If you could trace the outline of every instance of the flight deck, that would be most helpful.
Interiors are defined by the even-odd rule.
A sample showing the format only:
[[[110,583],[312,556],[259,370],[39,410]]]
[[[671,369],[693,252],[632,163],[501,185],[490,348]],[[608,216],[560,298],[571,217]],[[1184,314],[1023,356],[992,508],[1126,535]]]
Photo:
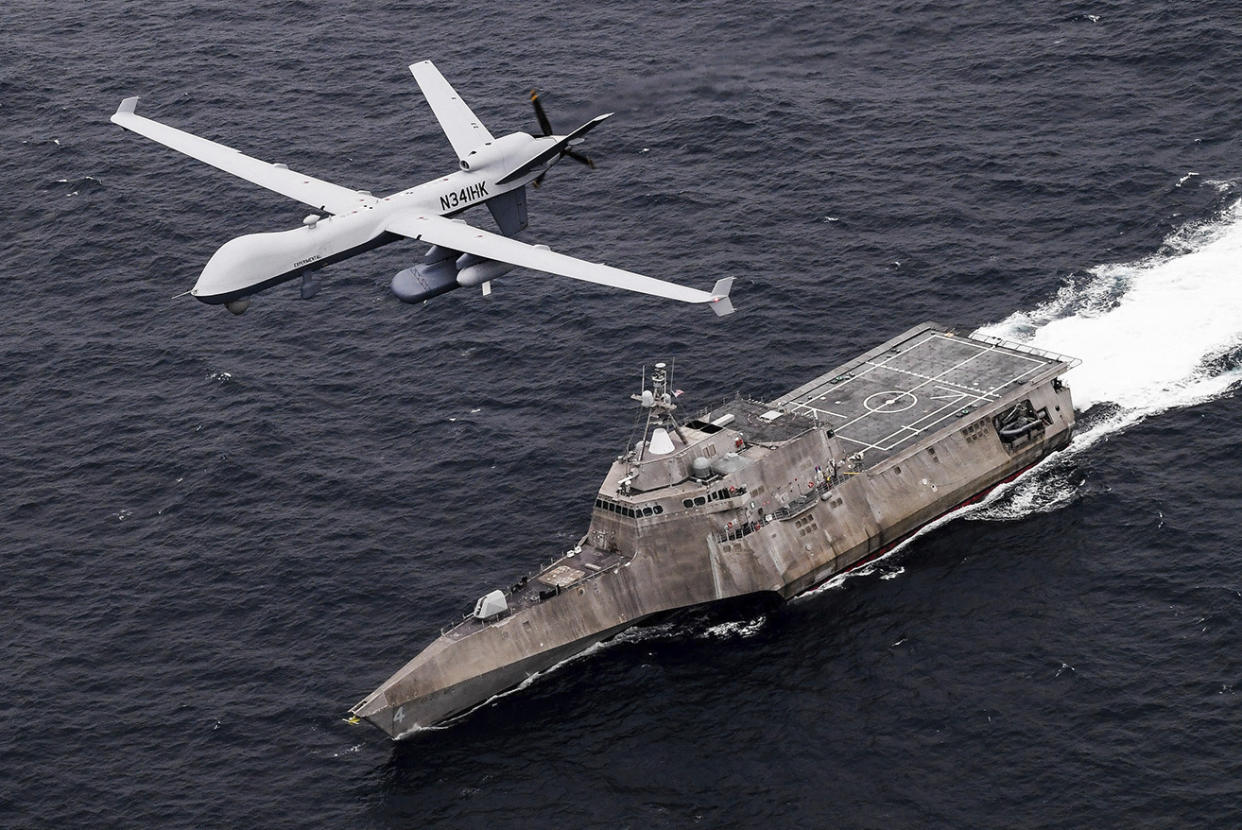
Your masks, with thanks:
[[[868,468],[899,452],[918,439],[947,427],[980,407],[1011,396],[1016,386],[1039,383],[1077,364],[1077,360],[990,338],[960,336],[941,328],[928,326],[914,329],[772,402],[773,406],[829,424],[849,451],[862,454],[862,465]]]

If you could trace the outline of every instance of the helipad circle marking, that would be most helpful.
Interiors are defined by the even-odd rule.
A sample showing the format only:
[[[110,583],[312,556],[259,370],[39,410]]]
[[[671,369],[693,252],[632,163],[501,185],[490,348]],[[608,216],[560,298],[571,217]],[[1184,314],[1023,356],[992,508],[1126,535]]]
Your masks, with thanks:
[[[916,405],[918,399],[913,393],[896,390],[876,392],[869,396],[863,401],[863,405],[869,412],[887,414],[901,412],[909,409]]]

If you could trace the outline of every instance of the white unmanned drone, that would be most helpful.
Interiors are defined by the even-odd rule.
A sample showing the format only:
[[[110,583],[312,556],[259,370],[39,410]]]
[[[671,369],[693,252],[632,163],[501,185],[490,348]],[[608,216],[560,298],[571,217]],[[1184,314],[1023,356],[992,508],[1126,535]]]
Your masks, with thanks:
[[[318,287],[312,273],[326,265],[405,237],[433,245],[420,264],[396,274],[391,290],[404,302],[419,302],[462,286],[482,285],[484,295],[490,292],[490,282],[517,266],[689,303],[708,303],[718,316],[733,313],[729,295],[734,278],[720,279],[710,293],[565,255],[511,238],[527,226],[526,183],[538,186],[548,169],[566,155],[592,167],[591,160],[573,149],[587,132],[612,114],[599,115],[565,136],[554,135],[536,94],[531,95],[543,136],[518,132],[494,138],[429,60],[409,67],[458,157],[460,171],[382,198],[347,188],[244,155],[238,151],[135,114],[138,97],[125,98],[111,119],[114,123],[220,169],[304,203],[329,216],[307,215],[302,227],[281,232],[244,235],[227,242],[212,256],[189,294],[208,304],[222,304],[238,315],[248,307],[250,294],[301,276],[303,298],[312,296]],[[486,203],[503,234],[490,233],[449,217]]]

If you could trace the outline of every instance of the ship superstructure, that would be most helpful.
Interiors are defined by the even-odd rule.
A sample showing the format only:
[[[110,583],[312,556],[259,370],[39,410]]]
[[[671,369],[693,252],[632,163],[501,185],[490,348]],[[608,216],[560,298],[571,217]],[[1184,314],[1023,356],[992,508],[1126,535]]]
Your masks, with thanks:
[[[644,438],[613,462],[596,497],[589,529],[576,546],[536,573],[478,599],[472,614],[453,625],[351,711],[397,738],[460,713],[644,619],[677,609],[764,592],[788,598],[880,554],[928,523],[1022,472],[1070,440],[1075,420],[1069,390],[1058,377],[1075,363],[1072,359],[980,337],[967,337],[930,323],[914,328],[772,402],[737,397],[681,422],[667,367],[658,363],[637,399],[644,412]]]

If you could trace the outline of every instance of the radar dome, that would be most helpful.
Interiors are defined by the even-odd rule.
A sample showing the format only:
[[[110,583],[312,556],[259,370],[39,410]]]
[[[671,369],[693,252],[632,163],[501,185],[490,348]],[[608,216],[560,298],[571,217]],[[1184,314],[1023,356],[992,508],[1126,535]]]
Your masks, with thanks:
[[[748,463],[735,452],[730,452],[713,460],[710,465],[713,472],[719,475],[727,475],[743,468]]]

